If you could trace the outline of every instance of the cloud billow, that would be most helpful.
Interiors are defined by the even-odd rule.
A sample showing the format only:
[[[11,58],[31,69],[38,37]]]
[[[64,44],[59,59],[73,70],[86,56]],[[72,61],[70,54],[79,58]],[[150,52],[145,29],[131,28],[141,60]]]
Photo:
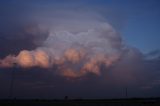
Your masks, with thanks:
[[[1,59],[0,64],[1,67],[12,67],[16,64],[23,68],[39,67],[44,68],[50,68],[55,65],[59,67],[60,74],[67,77],[80,77],[88,73],[92,73],[98,75],[102,74],[100,68],[103,63],[106,67],[109,67],[117,61],[119,60],[122,54],[124,47],[123,43],[120,37],[112,26],[105,21],[101,15],[94,13],[85,12],[77,13],[73,11],[63,11],[48,18],[51,20],[47,20],[46,17],[40,17],[38,25],[39,25],[39,32],[38,34],[34,27],[28,28],[26,30],[37,38],[32,42],[37,42],[41,36],[44,36],[40,34],[47,29],[49,35],[42,42],[41,40],[41,45],[33,50],[21,50],[17,56],[12,56],[12,54],[3,59]],[[84,16],[79,15],[84,13]],[[63,18],[59,16],[64,15]],[[55,16],[61,18],[55,18]],[[53,18],[53,20],[50,19]]]

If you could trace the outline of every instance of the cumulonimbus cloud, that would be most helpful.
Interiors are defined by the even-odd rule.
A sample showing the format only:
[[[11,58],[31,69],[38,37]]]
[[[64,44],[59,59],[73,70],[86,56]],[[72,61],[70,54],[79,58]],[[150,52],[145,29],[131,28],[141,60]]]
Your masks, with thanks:
[[[10,55],[0,60],[0,67],[13,67],[17,65],[23,68],[41,67],[42,68],[52,68],[53,66],[57,66],[60,74],[67,77],[80,77],[85,75],[88,73],[92,73],[97,75],[101,75],[101,66],[102,64],[106,66],[106,69],[120,59],[123,52],[125,46],[121,38],[110,24],[103,20],[103,17],[98,14],[89,14],[84,12],[82,16],[75,12],[69,12],[69,16],[64,10],[62,14],[66,13],[64,17],[56,18],[53,14],[53,19],[49,18],[47,21],[46,17],[40,18],[40,25],[44,27],[47,26],[49,35],[42,43],[40,47],[38,47],[34,50],[24,50],[20,51],[18,55]]]

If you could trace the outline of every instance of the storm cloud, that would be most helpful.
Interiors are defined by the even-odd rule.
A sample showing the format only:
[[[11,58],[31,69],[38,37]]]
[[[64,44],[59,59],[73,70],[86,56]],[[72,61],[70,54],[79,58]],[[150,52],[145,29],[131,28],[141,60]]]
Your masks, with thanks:
[[[47,16],[42,16],[36,17],[37,22],[39,26],[38,28],[33,26],[28,28],[26,28],[26,32],[32,34],[27,36],[36,39],[32,39],[32,43],[38,44],[36,48],[32,50],[21,50],[17,56],[13,56],[13,54],[11,54],[5,58],[1,60],[1,67],[12,67],[16,64],[24,68],[39,67],[46,68],[50,68],[56,65],[60,71],[61,74],[67,77],[79,77],[84,75],[88,73],[91,73],[99,75],[101,74],[101,66],[104,65],[106,66],[106,70],[109,67],[115,62],[119,60],[125,48],[121,38],[112,26],[104,20],[103,16],[97,13],[90,11],[86,12],[81,10],[78,14],[76,11],[66,10],[57,11],[52,14],[46,10]],[[45,37],[46,30],[48,35]],[[42,42],[41,38],[45,38]]]
[[[138,96],[150,95],[150,92],[154,97],[160,94],[153,91],[159,89],[159,75],[160,63],[158,50],[150,52],[149,54],[144,54],[138,49],[129,45],[123,40],[123,36],[117,29],[113,27],[109,20],[106,19],[106,14],[103,13],[94,9],[83,7],[81,3],[79,7],[73,10],[77,5],[77,3],[67,6],[64,3],[63,6],[58,3],[53,5],[46,5],[41,2],[39,4],[27,2],[23,3],[19,1],[20,4],[15,4],[13,0],[12,2],[6,2],[8,6],[11,5],[11,7],[0,7],[1,12],[3,17],[0,17],[1,24],[0,29],[0,80],[1,84],[6,85],[2,87],[2,94],[4,98],[7,95],[5,89],[10,88],[6,83],[10,83],[7,79],[11,80],[11,73],[13,69],[15,73],[15,94],[19,97],[37,97],[48,98],[52,97],[59,98],[69,95],[74,98],[82,97],[85,95],[86,98],[124,97],[124,89],[127,88],[131,90],[129,95]],[[25,89],[28,92],[24,92]],[[16,8],[13,9],[14,5]],[[35,91],[32,93],[27,93]]]

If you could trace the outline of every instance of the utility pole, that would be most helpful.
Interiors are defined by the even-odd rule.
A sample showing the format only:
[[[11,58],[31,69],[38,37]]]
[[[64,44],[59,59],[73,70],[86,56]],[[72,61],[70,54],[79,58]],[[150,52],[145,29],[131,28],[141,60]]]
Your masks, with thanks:
[[[15,80],[14,82],[15,78],[15,69],[13,69],[11,73],[11,80],[9,92],[9,98],[12,99],[13,99],[14,90],[14,86]],[[16,66],[16,63],[14,63],[14,66]]]
[[[128,97],[128,90],[126,86],[125,91],[125,95],[127,99]]]

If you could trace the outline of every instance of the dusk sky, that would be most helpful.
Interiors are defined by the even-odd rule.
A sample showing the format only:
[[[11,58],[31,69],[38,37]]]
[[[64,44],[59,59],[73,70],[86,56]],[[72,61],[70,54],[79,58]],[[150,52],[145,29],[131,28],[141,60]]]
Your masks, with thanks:
[[[73,99],[82,98],[100,99],[111,98],[126,98],[126,88],[127,90],[129,98],[136,97],[160,97],[160,24],[160,0],[0,0],[0,98],[27,98],[50,99],[62,99],[66,96]]]

